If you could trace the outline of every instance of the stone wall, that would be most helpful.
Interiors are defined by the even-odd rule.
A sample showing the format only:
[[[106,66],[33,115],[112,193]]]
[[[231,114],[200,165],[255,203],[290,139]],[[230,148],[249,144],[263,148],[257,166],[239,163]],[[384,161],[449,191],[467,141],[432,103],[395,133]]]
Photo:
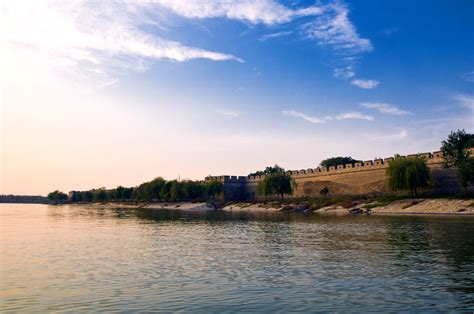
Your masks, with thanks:
[[[385,158],[360,162],[353,164],[340,165],[336,167],[295,170],[287,171],[295,181],[297,185],[293,195],[295,197],[308,196],[319,196],[321,189],[327,186],[331,195],[352,194],[365,194],[386,192],[388,190],[386,184],[386,168],[394,158]],[[432,184],[431,191],[438,194],[445,194],[456,193],[459,189],[454,169],[443,169],[443,152],[437,151],[438,152],[409,155],[405,157],[419,156],[421,158],[425,159],[431,171]],[[254,176],[242,177],[228,176],[208,177],[207,180],[212,179],[217,179],[224,183],[224,198],[227,199],[257,198],[257,187],[258,183],[265,178],[265,174],[261,176]]]

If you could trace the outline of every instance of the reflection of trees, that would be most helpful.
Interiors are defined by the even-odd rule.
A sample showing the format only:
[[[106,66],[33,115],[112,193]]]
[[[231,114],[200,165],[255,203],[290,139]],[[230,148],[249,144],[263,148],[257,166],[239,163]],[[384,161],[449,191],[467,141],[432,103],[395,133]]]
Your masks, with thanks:
[[[386,220],[387,229],[387,242],[396,253],[396,273],[402,273],[406,271],[415,271],[423,272],[428,276],[432,275],[440,276],[445,278],[442,283],[448,291],[457,291],[470,294],[474,294],[474,280],[471,276],[474,272],[474,221],[469,217],[412,217],[392,217]],[[465,302],[465,297],[458,301]],[[474,300],[469,302],[474,306]],[[436,280],[441,283],[440,279]]]
[[[429,256],[439,262],[444,262],[456,269],[462,269],[467,265],[474,265],[474,222],[471,218],[457,217],[430,217],[413,216],[409,217],[392,217],[386,220],[387,232],[387,243],[398,249],[398,259],[408,258],[415,253],[418,255],[421,253]]]
[[[424,254],[429,250],[429,231],[426,221],[423,217],[413,216],[408,217],[382,217],[387,227],[386,241],[391,247],[395,249],[397,259],[401,261],[405,259],[409,259],[415,255]]]
[[[440,223],[433,224],[430,226],[431,236],[431,244],[442,250],[446,258],[447,263],[457,270],[462,271],[467,265],[474,269],[474,221],[468,217],[454,217],[446,221],[437,221]]]

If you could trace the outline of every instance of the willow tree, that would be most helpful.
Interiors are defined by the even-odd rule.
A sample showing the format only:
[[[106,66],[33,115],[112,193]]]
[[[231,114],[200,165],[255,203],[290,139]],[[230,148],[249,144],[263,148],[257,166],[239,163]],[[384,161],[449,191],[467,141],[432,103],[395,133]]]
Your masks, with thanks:
[[[264,196],[280,195],[283,201],[285,194],[291,195],[296,185],[294,181],[289,174],[282,172],[276,172],[268,175],[261,181],[259,183],[257,188],[258,190],[258,194]]]
[[[224,190],[224,186],[222,182],[215,180],[210,180],[212,181],[208,181],[205,186],[205,190],[208,196],[212,199],[221,194]]]
[[[389,165],[386,171],[388,180],[388,185],[392,190],[397,191],[409,190],[412,196],[417,197],[419,189],[429,187],[430,170],[426,163],[426,161],[418,157],[404,158],[400,157],[396,157]]]

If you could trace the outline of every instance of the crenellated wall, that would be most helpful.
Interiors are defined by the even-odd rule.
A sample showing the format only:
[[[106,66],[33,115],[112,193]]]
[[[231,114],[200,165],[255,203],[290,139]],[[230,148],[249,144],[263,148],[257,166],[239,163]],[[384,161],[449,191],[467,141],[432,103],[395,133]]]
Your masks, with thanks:
[[[355,163],[329,167],[321,167],[308,169],[294,170],[287,171],[295,181],[297,185],[293,195],[295,197],[308,196],[319,196],[321,189],[327,186],[331,194],[355,194],[378,193],[387,191],[386,182],[386,169],[390,163],[394,158],[391,157],[383,159],[378,159]],[[459,188],[456,179],[454,169],[443,169],[443,155],[441,151],[437,151],[432,153],[425,153],[402,156],[404,158],[417,156],[425,160],[431,171],[432,183],[432,191],[436,193],[452,193],[457,192]],[[246,177],[226,176],[209,177],[205,180],[215,179],[224,183],[224,199],[230,199],[243,198],[257,198],[257,183],[264,179],[265,175],[251,176]]]

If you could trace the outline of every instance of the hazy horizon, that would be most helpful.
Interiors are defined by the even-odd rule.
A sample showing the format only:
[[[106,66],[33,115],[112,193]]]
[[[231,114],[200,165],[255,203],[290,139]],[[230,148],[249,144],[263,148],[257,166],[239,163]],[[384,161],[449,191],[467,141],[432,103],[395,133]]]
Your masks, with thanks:
[[[382,157],[436,151],[451,130],[461,129],[474,133],[474,35],[473,2],[391,1],[378,2],[334,1],[298,1],[289,3],[275,0],[253,1],[185,1],[157,0],[148,2],[30,1],[5,1],[1,3],[0,64],[2,75],[0,89],[1,121],[1,177],[0,194],[44,194],[57,189],[67,191],[104,187],[133,186],[160,176],[166,179],[202,179],[208,175],[244,175],[276,163],[287,169],[315,168],[325,158],[341,155],[366,160]]]

